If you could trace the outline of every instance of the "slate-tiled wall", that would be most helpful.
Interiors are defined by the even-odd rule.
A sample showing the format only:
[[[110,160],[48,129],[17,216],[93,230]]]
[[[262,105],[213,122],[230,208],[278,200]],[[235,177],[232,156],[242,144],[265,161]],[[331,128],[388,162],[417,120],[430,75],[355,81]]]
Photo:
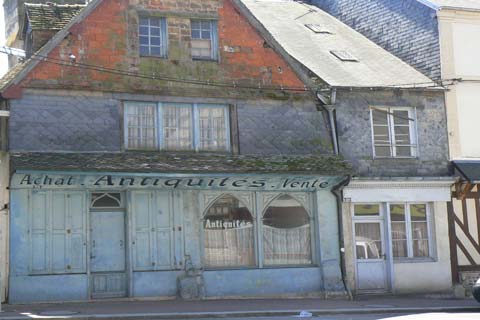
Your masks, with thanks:
[[[72,95],[25,95],[20,99],[11,101],[11,110],[9,138],[10,151],[19,151],[58,152],[62,151],[95,152],[122,151],[123,123],[121,113],[121,101],[114,98],[84,94]],[[240,153],[273,155],[278,154],[332,154],[332,147],[328,124],[323,113],[317,110],[314,101],[247,100],[237,102]],[[132,101],[139,96],[131,96]]]
[[[337,128],[340,152],[346,159],[351,161],[359,176],[388,176],[392,177],[413,176],[448,176],[448,147],[446,121],[446,115],[444,109],[444,99],[442,91],[434,92],[370,91],[338,91],[337,96],[337,106],[336,110]],[[415,107],[417,119],[416,125],[418,140],[418,156],[414,158],[401,159],[397,158],[373,159],[372,135],[371,128],[370,107],[388,107]]]
[[[440,53],[438,35],[438,24],[434,10],[422,4],[416,0],[311,0],[310,2],[336,17],[368,38],[395,55],[432,79],[440,79]]]

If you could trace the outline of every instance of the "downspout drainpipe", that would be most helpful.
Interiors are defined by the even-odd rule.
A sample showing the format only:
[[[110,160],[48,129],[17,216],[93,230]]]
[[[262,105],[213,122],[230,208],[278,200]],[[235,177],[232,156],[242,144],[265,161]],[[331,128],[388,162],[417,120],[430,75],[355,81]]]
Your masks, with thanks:
[[[348,185],[351,179],[350,175],[349,175],[332,189],[332,193],[336,196],[337,202],[338,224],[338,229],[340,250],[340,263],[342,279],[343,284],[349,298],[349,300],[353,300],[353,296],[351,290],[348,285],[346,278],[346,264],[345,259],[343,223],[343,217],[342,202],[343,204],[342,195],[342,191],[344,187]]]
[[[339,150],[337,134],[335,119],[334,114],[336,99],[336,89],[332,87],[331,91],[330,96],[328,103],[325,98],[322,98],[318,91],[316,94],[317,98],[321,105],[323,109],[327,111],[328,112],[329,122],[331,130],[332,139],[335,156],[339,154]]]

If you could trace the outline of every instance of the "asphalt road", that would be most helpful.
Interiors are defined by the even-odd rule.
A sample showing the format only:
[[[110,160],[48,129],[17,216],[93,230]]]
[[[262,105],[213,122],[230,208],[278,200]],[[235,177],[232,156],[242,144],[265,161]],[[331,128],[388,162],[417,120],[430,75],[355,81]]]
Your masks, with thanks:
[[[358,314],[336,315],[326,315],[315,317],[300,317],[296,316],[284,317],[250,317],[246,318],[242,317],[238,318],[224,318],[190,319],[184,319],[187,320],[257,320],[298,320],[296,319],[305,320],[377,320],[480,320],[480,313],[433,313],[411,314],[403,314],[394,313],[390,314]]]

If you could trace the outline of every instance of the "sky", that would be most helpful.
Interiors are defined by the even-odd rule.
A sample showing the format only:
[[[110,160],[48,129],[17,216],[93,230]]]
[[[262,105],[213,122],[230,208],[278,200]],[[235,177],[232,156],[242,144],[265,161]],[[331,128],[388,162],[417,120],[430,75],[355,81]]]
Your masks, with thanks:
[[[4,26],[5,28],[4,21],[3,4],[3,0],[0,0],[0,46],[3,46],[5,43],[5,35]],[[0,53],[0,77],[4,75],[8,68],[8,63],[6,54]]]

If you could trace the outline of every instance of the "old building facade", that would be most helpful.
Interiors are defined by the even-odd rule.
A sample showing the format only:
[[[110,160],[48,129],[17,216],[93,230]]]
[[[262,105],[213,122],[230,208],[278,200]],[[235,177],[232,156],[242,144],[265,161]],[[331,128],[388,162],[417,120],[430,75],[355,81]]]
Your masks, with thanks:
[[[446,221],[450,179],[446,178],[448,155],[443,90],[431,84],[430,80],[321,11],[294,20],[308,9],[295,1],[285,1],[272,16],[269,5],[247,0],[172,1],[93,0],[24,63],[16,66],[3,80],[0,92],[9,112],[10,192],[10,247],[8,297],[10,302],[81,300],[111,297],[192,297],[345,295],[349,292],[445,292],[451,287]],[[311,30],[323,22],[328,22],[331,37]],[[26,26],[41,22],[27,16]],[[291,44],[291,32],[295,33],[298,46]],[[405,282],[405,273],[418,273]],[[339,51],[353,51],[353,58]]]

